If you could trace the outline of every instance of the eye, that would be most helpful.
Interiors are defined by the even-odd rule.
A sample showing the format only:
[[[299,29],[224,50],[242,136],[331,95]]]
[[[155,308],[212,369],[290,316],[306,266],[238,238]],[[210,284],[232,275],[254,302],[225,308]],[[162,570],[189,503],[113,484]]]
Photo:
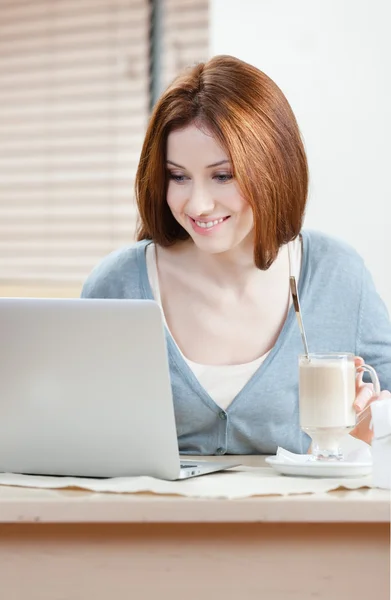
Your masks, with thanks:
[[[188,178],[185,176],[180,174],[176,174],[172,172],[169,172],[169,179],[174,181],[177,183],[184,183]]]
[[[221,183],[225,183],[232,180],[233,178],[233,177],[232,173],[218,173],[220,174],[215,174],[213,177],[216,181]]]

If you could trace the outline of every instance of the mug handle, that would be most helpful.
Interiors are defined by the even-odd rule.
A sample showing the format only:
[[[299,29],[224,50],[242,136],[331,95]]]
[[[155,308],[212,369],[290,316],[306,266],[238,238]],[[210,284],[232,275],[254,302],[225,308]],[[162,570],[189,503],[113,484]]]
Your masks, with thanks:
[[[373,386],[373,389],[374,395],[379,395],[381,391],[380,384],[377,374],[374,368],[366,364],[363,364],[356,368],[356,372],[359,373],[360,371],[364,371],[368,372],[371,378]]]

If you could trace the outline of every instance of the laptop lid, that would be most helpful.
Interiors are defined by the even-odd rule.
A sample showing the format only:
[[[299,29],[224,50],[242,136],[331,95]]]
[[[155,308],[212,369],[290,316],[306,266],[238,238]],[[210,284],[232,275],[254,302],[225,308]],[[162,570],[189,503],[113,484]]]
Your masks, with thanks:
[[[74,299],[4,299],[0,300],[0,471],[40,474],[101,477],[148,475],[175,480],[180,470],[177,437],[162,315],[159,306],[152,300]]]

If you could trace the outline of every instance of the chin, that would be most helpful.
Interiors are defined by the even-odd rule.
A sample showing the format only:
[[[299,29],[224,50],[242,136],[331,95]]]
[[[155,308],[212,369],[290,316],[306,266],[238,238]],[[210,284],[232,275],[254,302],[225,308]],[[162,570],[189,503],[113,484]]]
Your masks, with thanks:
[[[231,250],[237,246],[234,244],[220,240],[204,239],[200,239],[202,240],[192,238],[194,243],[198,248],[204,252],[211,254],[219,254],[227,252]]]

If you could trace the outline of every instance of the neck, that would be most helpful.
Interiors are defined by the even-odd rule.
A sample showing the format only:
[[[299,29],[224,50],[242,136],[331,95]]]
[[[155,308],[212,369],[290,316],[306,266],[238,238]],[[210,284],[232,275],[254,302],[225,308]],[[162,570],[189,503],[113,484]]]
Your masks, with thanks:
[[[263,282],[267,284],[281,269],[286,267],[287,257],[287,251],[286,247],[281,249],[275,261],[267,271],[262,271],[255,266],[254,259],[253,241],[251,240],[229,251],[223,253],[211,254],[202,251],[191,241],[186,241],[188,254],[197,270],[202,271],[210,280],[215,282],[221,288],[235,290],[242,293],[251,288],[254,283],[258,286]]]

